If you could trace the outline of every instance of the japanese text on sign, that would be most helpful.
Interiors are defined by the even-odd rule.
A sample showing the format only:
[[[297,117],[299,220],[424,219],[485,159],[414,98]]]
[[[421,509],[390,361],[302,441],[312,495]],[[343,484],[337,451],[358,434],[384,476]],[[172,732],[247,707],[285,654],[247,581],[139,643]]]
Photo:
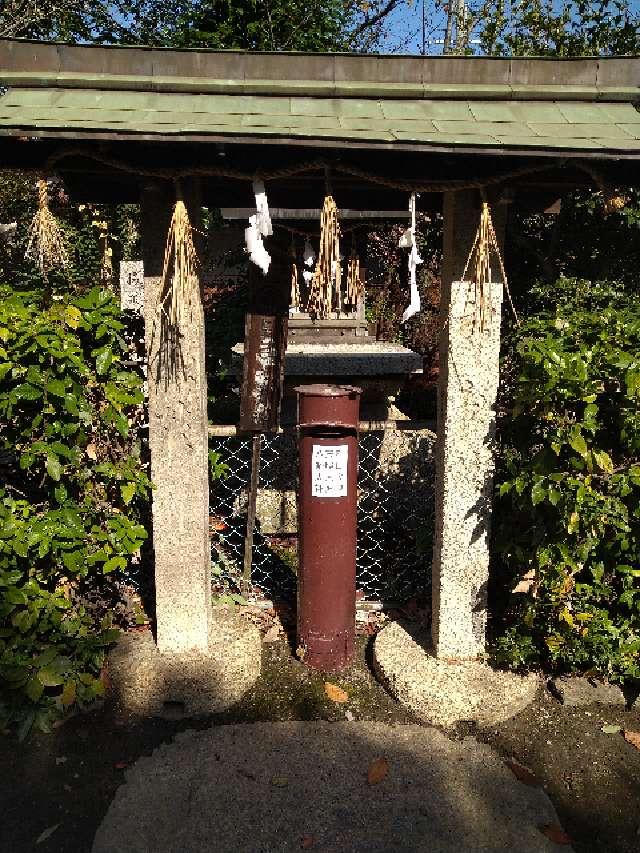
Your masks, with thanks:
[[[347,495],[348,445],[313,445],[312,452],[312,497],[343,497]]]

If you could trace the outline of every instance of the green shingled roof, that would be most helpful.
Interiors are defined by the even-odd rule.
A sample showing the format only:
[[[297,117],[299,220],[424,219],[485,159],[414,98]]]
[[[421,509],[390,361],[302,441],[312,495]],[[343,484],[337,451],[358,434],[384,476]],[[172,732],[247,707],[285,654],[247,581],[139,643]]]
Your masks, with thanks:
[[[38,45],[31,45],[31,65],[13,41],[4,69],[0,49],[0,85],[7,87],[0,99],[0,133],[37,133],[47,135],[76,133],[80,137],[110,134],[127,139],[141,135],[173,140],[238,137],[342,142],[472,148],[595,150],[640,153],[640,113],[634,104],[640,100],[640,66],[637,59],[623,60],[590,60],[579,63],[551,62],[525,65],[509,60],[446,60],[447,65],[407,57],[402,65],[394,58],[346,57],[324,57],[332,69],[329,79],[303,80],[299,73],[307,61],[317,63],[322,57],[266,56],[261,69],[256,55],[158,52],[152,63],[145,51],[119,51],[121,73],[116,73],[113,51],[100,53],[84,48],[61,47],[38,63]],[[201,76],[186,76],[178,72],[185,65],[201,69]],[[102,56],[104,70],[96,72],[89,59]],[[207,74],[201,64],[216,62],[217,74]],[[254,73],[247,73],[248,61],[254,62]],[[137,62],[143,73],[132,74]],[[271,72],[272,80],[260,75]]]
[[[356,99],[160,93],[117,91],[13,88],[0,98],[0,127],[46,130],[106,131],[130,134],[142,133],[175,136],[195,134],[277,136],[394,142],[438,143],[447,145],[504,146],[585,149],[604,148],[640,151],[640,113],[632,104],[611,102],[604,103],[513,101],[506,103],[478,100]]]

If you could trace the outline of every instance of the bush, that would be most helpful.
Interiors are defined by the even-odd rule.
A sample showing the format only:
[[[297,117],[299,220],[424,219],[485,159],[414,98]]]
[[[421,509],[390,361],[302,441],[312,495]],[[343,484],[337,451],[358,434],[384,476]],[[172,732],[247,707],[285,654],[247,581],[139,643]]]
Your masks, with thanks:
[[[501,465],[497,480],[496,544],[500,554],[499,583],[524,590],[508,596],[501,633],[493,649],[498,660],[513,667],[547,666],[556,671],[593,671],[617,681],[640,678],[640,308],[636,297],[615,284],[562,278],[552,285],[538,285],[534,291],[538,311],[513,332],[503,366],[512,409],[500,419]]]
[[[103,692],[100,674],[105,648],[117,635],[106,616],[97,625],[73,595],[83,578],[125,571],[147,536],[141,521],[150,485],[143,467],[133,425],[142,401],[141,377],[123,367],[127,349],[118,304],[110,293],[96,288],[80,297],[54,297],[48,306],[39,292],[18,293],[0,286],[0,483],[0,682],[0,728],[18,724],[23,737],[34,723],[45,730],[55,715],[75,704],[84,705]]]

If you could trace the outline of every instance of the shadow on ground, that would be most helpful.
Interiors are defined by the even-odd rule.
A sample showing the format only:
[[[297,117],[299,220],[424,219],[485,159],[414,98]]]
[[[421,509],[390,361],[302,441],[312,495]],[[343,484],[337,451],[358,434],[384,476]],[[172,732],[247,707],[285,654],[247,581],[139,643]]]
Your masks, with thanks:
[[[365,661],[366,643],[361,641],[359,659],[351,669],[330,679],[350,695],[346,704],[334,704],[325,696],[323,676],[311,673],[293,658],[285,641],[264,646],[263,676],[241,704],[225,714],[197,721],[123,719],[114,705],[69,720],[50,735],[38,735],[22,746],[7,737],[0,739],[0,759],[4,770],[0,783],[0,850],[22,853],[36,849],[45,853],[83,853],[89,851],[97,828],[124,779],[125,769],[185,729],[205,729],[217,725],[272,720],[308,720],[345,721],[348,713],[356,719],[401,724],[414,722],[371,677]],[[472,734],[496,748],[503,757],[513,757],[531,768],[546,788],[577,853],[636,853],[640,845],[640,754],[619,735],[606,735],[601,728],[607,722],[640,732],[640,712],[600,706],[586,709],[566,708],[545,695],[518,717],[490,730],[458,731],[457,736]],[[45,829],[57,826],[51,836],[36,847],[35,841]],[[361,780],[363,769],[359,763],[353,774]],[[311,766],[317,757],[309,756]]]

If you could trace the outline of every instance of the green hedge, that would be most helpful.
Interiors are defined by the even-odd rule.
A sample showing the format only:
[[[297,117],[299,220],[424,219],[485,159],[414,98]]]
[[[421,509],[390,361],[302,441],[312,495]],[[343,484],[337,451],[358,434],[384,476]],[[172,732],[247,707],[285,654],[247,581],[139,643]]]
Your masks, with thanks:
[[[528,574],[520,591],[506,596],[506,611],[494,649],[497,660],[517,668],[544,665],[556,671],[593,671],[618,681],[640,678],[640,306],[636,296],[611,283],[563,279],[534,289],[537,310],[512,334],[503,367],[503,378],[510,395],[510,408],[499,421],[501,469],[497,478],[496,541],[501,557],[495,574],[502,590],[511,589]]]
[[[0,285],[0,587],[0,729],[18,725],[23,737],[34,723],[45,730],[53,718],[76,703],[85,705],[103,692],[100,674],[105,648],[117,636],[106,617],[97,625],[80,604],[74,592],[82,578],[125,571],[147,536],[141,521],[150,490],[132,425],[140,415],[141,377],[123,365],[128,351],[119,306],[111,293],[96,288],[79,297],[54,297],[47,304],[40,292],[17,292]]]

